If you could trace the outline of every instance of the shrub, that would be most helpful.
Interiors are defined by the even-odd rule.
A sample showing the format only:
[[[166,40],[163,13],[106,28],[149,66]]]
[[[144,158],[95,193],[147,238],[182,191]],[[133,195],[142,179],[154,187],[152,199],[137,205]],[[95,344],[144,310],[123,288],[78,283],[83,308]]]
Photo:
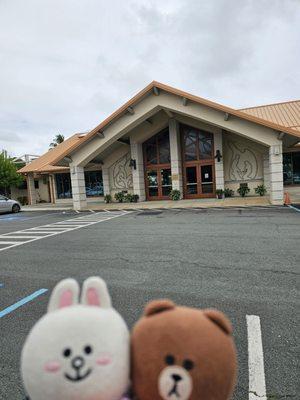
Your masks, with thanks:
[[[216,193],[218,199],[222,199],[224,195],[224,190],[222,189],[218,189],[217,188]]]
[[[127,202],[132,202],[136,203],[138,201],[139,197],[139,195],[135,194],[131,194],[129,193],[125,195],[124,200]]]
[[[245,185],[241,185],[237,190],[237,191],[241,197],[245,197],[250,191],[249,187]]]
[[[106,194],[104,197],[104,200],[106,204],[107,204],[112,202],[112,196],[110,194]]]
[[[234,191],[232,189],[226,188],[225,187],[224,193],[225,197],[232,197],[234,195]]]
[[[123,202],[125,198],[125,194],[122,192],[118,192],[114,194],[116,195],[114,196],[116,200],[120,203],[122,203]]]
[[[132,202],[133,200],[133,196],[132,198],[133,195],[129,193],[127,193],[124,197],[124,201],[127,202]]]
[[[170,196],[169,194],[170,199],[174,201],[178,201],[180,199],[181,193],[179,190],[175,189],[173,189],[172,191],[171,189]]]
[[[255,193],[261,195],[259,196],[263,196],[265,195],[267,191],[265,186],[262,184],[263,185],[258,185],[255,189]]]

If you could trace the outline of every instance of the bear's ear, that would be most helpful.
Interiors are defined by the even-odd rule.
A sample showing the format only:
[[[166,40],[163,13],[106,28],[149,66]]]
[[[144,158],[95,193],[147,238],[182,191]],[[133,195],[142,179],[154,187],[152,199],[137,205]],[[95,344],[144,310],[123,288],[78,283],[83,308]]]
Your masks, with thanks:
[[[47,308],[48,313],[62,308],[67,307],[78,304],[79,294],[79,286],[76,280],[68,278],[70,279],[65,279],[59,282],[54,288],[51,295],[48,305],[48,310]]]
[[[232,326],[230,322],[225,315],[221,312],[215,309],[205,309],[207,310],[203,310],[203,311],[207,318],[208,318],[220,328],[227,334],[231,335],[232,333]]]
[[[92,306],[97,306],[103,308],[111,308],[111,300],[105,281],[98,277],[90,277],[84,281],[81,297],[81,304]]]
[[[155,300],[150,302],[145,306],[144,313],[145,316],[151,316],[151,315],[160,313],[165,311],[170,310],[175,308],[175,303],[174,303],[170,300],[166,299],[163,299],[159,300]]]

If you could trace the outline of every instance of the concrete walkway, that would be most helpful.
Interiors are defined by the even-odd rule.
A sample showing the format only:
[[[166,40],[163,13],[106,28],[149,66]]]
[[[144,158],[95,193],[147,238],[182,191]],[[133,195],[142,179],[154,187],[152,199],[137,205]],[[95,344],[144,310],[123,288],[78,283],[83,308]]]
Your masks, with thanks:
[[[140,209],[155,209],[160,208],[164,209],[181,208],[202,208],[225,207],[236,207],[271,206],[269,201],[268,196],[260,197],[249,196],[244,198],[239,197],[227,198],[219,200],[220,199],[194,199],[174,201],[168,200],[131,203],[117,203],[115,202],[107,204],[102,201],[90,202],[88,204],[87,210],[99,211],[103,210]],[[73,209],[72,204],[39,204],[32,206],[26,206],[22,207],[22,211],[64,211]]]

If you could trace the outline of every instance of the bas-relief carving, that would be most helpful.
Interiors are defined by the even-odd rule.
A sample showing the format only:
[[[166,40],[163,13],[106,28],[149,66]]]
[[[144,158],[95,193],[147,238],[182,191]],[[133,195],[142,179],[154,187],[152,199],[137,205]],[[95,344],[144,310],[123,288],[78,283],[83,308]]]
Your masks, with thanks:
[[[110,182],[112,190],[113,189],[122,190],[126,190],[133,187],[131,166],[129,166],[130,160],[130,153],[128,153],[122,157],[115,162],[109,169]]]
[[[246,181],[253,180],[259,178],[258,174],[258,170],[259,170],[257,157],[255,153],[251,148],[244,144],[239,142],[229,141],[228,140],[227,144],[229,151],[228,164],[228,176],[229,180],[234,181]]]

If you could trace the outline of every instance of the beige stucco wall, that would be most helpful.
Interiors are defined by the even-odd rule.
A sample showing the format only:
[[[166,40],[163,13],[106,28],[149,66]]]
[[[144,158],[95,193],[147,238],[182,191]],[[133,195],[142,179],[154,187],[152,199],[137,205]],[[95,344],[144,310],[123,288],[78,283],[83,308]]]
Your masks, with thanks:
[[[255,195],[254,188],[264,183],[264,157],[268,152],[268,148],[257,143],[246,139],[238,135],[226,132],[223,132],[223,150],[224,170],[225,188],[229,188],[235,191],[235,195],[238,195],[237,190],[241,183],[247,183],[251,191],[250,191],[249,195]]]
[[[130,150],[130,146],[124,144],[124,145],[113,151],[104,159],[104,168],[108,170],[109,191],[114,201],[114,195],[118,192],[125,191],[129,193],[133,193],[132,173],[132,169],[129,165],[131,157]]]
[[[39,188],[35,189],[36,197],[38,203],[42,201],[45,202],[50,202],[49,192],[48,187],[48,176],[44,176],[34,179],[39,181]],[[18,197],[27,197],[28,199],[28,190],[26,189],[20,189],[16,187],[11,187],[11,198],[16,199],[18,199]]]

